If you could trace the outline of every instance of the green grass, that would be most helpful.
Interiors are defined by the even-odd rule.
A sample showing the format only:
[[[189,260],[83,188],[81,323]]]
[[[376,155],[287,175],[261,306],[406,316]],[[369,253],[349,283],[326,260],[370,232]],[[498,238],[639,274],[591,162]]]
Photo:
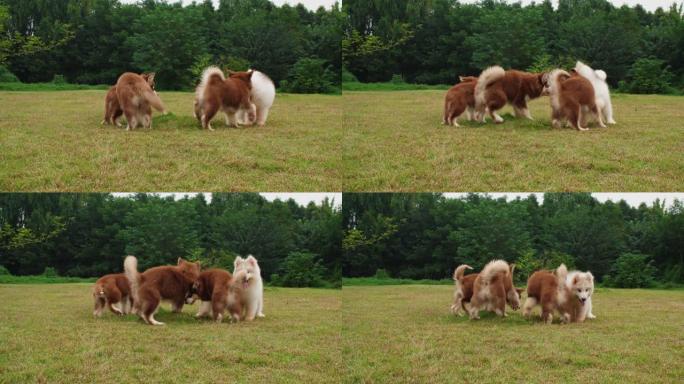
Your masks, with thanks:
[[[437,280],[433,280],[423,279],[419,280],[395,278],[387,277],[389,278],[367,277],[356,277],[352,278],[342,278],[342,286],[372,286],[395,285],[436,285],[434,284],[443,285],[453,285],[454,281],[449,279]]]
[[[553,129],[550,124],[550,110],[548,97],[531,102],[531,112],[536,121],[512,118],[509,106],[503,109],[504,124],[461,122],[462,128],[442,126],[444,91],[406,91],[402,92],[344,92],[343,113],[345,117],[347,135],[342,166],[345,191],[469,191],[473,192],[498,191],[598,191],[607,192],[654,191],[680,191],[684,185],[684,107],[684,98],[675,96],[614,95],[613,101],[618,125],[584,132],[567,129]]]
[[[62,92],[0,92],[2,115],[0,122],[0,191],[108,191],[289,191],[339,191],[342,187],[340,165],[342,132],[340,96],[279,94],[266,127],[227,128],[220,118],[214,121],[215,132],[203,131],[192,115],[193,93],[159,92],[171,114],[164,116],[155,113],[153,130],[140,129],[130,132],[110,126],[102,126],[105,91],[66,91]]]
[[[682,327],[684,291],[672,291],[600,289],[593,295],[594,311],[598,318],[581,324],[563,325],[559,324],[545,325],[537,321],[529,321],[509,309],[509,318],[484,315],[477,322],[449,314],[452,297],[452,287],[440,286],[410,285],[412,286],[346,287],[342,291],[343,311],[342,353],[348,368],[343,383],[448,383],[676,383],[684,376],[684,335]]]
[[[127,383],[148,382],[171,383],[317,383],[338,382],[344,365],[340,353],[340,290],[267,288],[265,292],[265,318],[249,323],[231,324],[227,323],[217,324],[207,320],[197,320],[192,317],[199,305],[186,306],[182,314],[170,313],[166,304],[156,317],[168,325],[159,327],[146,326],[134,316],[117,317],[108,312],[100,319],[92,318],[91,284],[67,284],[63,285],[0,285],[0,293],[5,305],[0,316],[0,383],[36,382],[59,383]]]

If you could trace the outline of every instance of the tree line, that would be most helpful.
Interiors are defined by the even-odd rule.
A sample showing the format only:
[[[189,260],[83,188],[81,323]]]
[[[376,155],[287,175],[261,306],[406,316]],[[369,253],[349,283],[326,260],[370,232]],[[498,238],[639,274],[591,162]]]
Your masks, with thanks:
[[[447,198],[440,194],[345,194],[342,215],[344,229],[343,248],[343,277],[386,276],[414,279],[450,279],[454,268],[461,264],[468,264],[478,271],[491,259],[501,259],[518,264],[517,281],[523,283],[533,271],[543,268],[554,268],[563,262],[571,268],[591,271],[599,280],[609,285],[628,287],[651,285],[654,281],[680,283],[684,281],[684,202],[676,201],[668,209],[662,201],[657,201],[651,206],[632,207],[624,201],[601,203],[587,193],[546,193],[541,204],[535,196],[510,201],[477,194],[458,199]]]
[[[653,12],[646,11],[641,5],[617,7],[606,0],[559,0],[556,9],[550,0],[545,0],[525,6],[500,0],[484,0],[474,4],[464,4],[454,0],[398,0],[386,2],[359,0],[345,0],[342,10],[347,17],[342,44],[345,81],[357,79],[363,82],[384,82],[399,76],[410,83],[441,84],[454,84],[459,75],[478,75],[484,68],[494,65],[537,72],[556,67],[572,68],[576,60],[582,60],[593,67],[607,72],[610,85],[632,93],[661,93],[682,92],[684,88],[684,5],[674,4],[666,10],[660,8]]]
[[[137,256],[142,270],[157,265],[174,264],[178,257],[201,261],[204,267],[220,267],[232,271],[235,256],[252,254],[258,259],[263,277],[272,284],[288,286],[339,286],[341,269],[341,212],[329,200],[320,205],[299,206],[294,200],[270,202],[258,194],[214,193],[209,203],[203,194],[176,200],[173,196],[165,197],[145,194],[123,197],[107,194],[31,193],[0,194],[0,264],[13,275],[35,275],[54,270],[61,276],[93,277],[123,271],[123,257],[129,254]]]
[[[31,0],[0,0],[0,70],[3,66],[24,82],[44,82],[63,77],[68,82],[88,84],[114,84],[122,72],[157,72],[156,80],[160,89],[192,89],[205,66],[214,65],[235,70],[257,69],[269,75],[280,89],[288,92],[326,93],[339,91],[341,64],[340,40],[342,33],[343,17],[338,3],[329,9],[309,10],[301,4],[277,6],[267,0],[220,0],[217,8],[208,0],[184,6],[180,1],[172,4],[157,0],[143,0],[136,4],[122,4],[117,0],[71,0],[53,1]]]

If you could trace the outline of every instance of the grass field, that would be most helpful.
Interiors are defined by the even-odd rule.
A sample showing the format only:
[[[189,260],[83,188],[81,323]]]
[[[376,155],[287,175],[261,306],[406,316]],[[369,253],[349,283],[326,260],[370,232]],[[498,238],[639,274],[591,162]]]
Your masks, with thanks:
[[[2,108],[0,123],[0,191],[107,191],[289,191],[338,191],[342,189],[341,173],[338,167],[341,153],[342,126],[340,96],[279,94],[266,127],[227,128],[221,119],[214,122],[215,132],[203,131],[192,115],[193,93],[159,92],[171,114],[164,116],[155,113],[152,131],[141,129],[130,132],[110,126],[101,126],[105,91],[89,91],[37,92],[0,92],[0,104]]]
[[[680,191],[684,185],[684,97],[662,96],[614,95],[613,101],[618,125],[582,133],[571,129],[551,129],[550,110],[548,97],[531,102],[531,112],[536,121],[512,118],[512,108],[506,106],[502,112],[506,123],[499,125],[464,122],[460,128],[441,126],[444,91],[427,90],[392,92],[344,92],[343,112],[347,126],[347,133],[342,175],[346,191],[602,191]]]
[[[108,312],[100,319],[92,318],[91,284],[45,285],[0,285],[0,293],[5,307],[0,314],[0,383],[107,383],[148,382],[171,383],[317,383],[338,382],[343,369],[339,346],[341,326],[339,316],[341,306],[339,290],[266,288],[264,305],[266,317],[250,323],[230,324],[217,324],[207,320],[196,320],[192,317],[199,305],[186,306],[182,315],[160,310],[157,319],[168,325],[158,327],[146,326],[134,316],[117,317]]]
[[[560,325],[545,325],[537,321],[529,321],[509,309],[507,319],[485,314],[478,322],[453,316],[449,312],[453,287],[443,286],[418,285],[414,286],[343,287],[343,324],[342,353],[348,366],[344,382],[439,383],[669,383],[681,382],[684,373],[684,291],[628,290],[599,290],[593,297],[595,320],[580,324]]]

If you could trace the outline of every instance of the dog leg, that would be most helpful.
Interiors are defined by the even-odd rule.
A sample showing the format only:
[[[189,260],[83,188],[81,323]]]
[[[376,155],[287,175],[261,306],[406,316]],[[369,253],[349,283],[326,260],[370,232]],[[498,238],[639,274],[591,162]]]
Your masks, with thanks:
[[[537,305],[537,301],[536,299],[531,297],[527,297],[523,307],[523,315],[525,318],[529,318],[531,314],[532,309]]]
[[[530,120],[534,120],[528,108],[524,108],[523,111],[523,116],[528,119]]]
[[[122,303],[115,303],[109,302],[109,307],[111,311],[117,315],[122,315],[124,314],[122,310],[121,310],[119,306]]]
[[[154,316],[158,310],[159,304],[157,304],[157,307],[147,316],[147,320],[148,324],[155,325],[165,325],[165,323],[157,321],[158,320],[154,319]]]
[[[195,316],[197,318],[205,317],[205,316],[209,315],[209,314],[211,310],[211,302],[209,301],[201,301],[199,310]]]
[[[587,301],[587,310],[586,308],[587,318],[590,319],[595,319],[596,317],[592,312],[592,301],[590,296],[589,299]]]
[[[500,124],[504,122],[504,119],[500,116],[494,111],[490,111],[490,115],[496,124]]]

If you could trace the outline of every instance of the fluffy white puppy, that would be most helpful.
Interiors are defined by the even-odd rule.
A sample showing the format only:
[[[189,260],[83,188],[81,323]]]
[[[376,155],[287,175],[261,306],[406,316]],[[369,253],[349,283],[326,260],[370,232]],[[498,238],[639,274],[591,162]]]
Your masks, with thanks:
[[[595,70],[579,61],[576,64],[575,71],[581,76],[590,81],[594,88],[596,97],[596,103],[599,110],[603,117],[603,120],[610,124],[617,124],[613,117],[613,111],[609,88],[606,82],[607,74],[602,70]]]
[[[233,274],[242,284],[242,296],[241,300],[244,304],[244,319],[250,321],[257,317],[266,317],[263,313],[263,282],[260,273],[260,269],[257,260],[251,254],[245,259],[238,256],[234,262],[234,270]]]
[[[267,75],[262,72],[254,70],[251,80],[252,87],[251,94],[251,112],[252,116],[256,116],[256,124],[260,126],[265,125],[271,108],[275,99],[276,91],[274,83]],[[253,124],[255,121],[249,121],[248,114],[249,111],[242,111],[239,116],[240,123],[245,124]]]
[[[591,272],[572,271],[567,274],[566,280],[566,285],[574,295],[575,294],[582,304],[582,313],[579,317],[584,318],[595,319],[596,317],[592,312],[592,296],[594,289],[594,279]]]

